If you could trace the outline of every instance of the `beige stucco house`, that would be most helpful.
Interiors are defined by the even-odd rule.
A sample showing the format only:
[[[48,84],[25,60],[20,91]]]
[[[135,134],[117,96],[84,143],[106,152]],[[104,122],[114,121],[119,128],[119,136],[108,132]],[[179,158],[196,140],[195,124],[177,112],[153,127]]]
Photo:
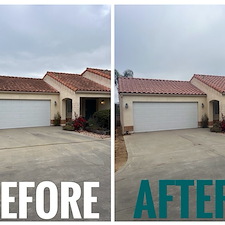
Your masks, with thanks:
[[[110,71],[90,68],[87,68],[81,75],[75,74],[52,72],[47,72],[42,79],[28,78],[5,76],[0,76],[0,129],[24,127],[49,126],[53,123],[54,117],[58,112],[61,116],[61,124],[65,124],[66,120],[74,119],[75,115],[84,117],[87,119],[96,111],[110,108]]]
[[[119,83],[118,87],[120,107],[120,116],[123,133],[142,132],[191,128],[196,128],[200,126],[202,117],[205,113],[209,119],[209,126],[212,126],[215,121],[222,120],[223,115],[225,115],[225,76],[203,75],[195,74],[190,81],[176,81],[152,79],[130,78],[119,77]]]

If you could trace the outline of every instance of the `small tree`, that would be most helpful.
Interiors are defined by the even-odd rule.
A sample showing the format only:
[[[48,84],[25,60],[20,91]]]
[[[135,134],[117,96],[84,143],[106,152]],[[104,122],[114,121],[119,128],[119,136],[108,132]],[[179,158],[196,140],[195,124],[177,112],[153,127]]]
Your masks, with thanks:
[[[115,69],[115,75],[114,73],[115,77],[115,84],[117,87],[118,84],[118,80],[120,76],[121,76],[119,72]]]
[[[126,70],[125,70],[123,74],[125,78],[126,77],[133,77],[134,74],[132,70],[128,69]]]

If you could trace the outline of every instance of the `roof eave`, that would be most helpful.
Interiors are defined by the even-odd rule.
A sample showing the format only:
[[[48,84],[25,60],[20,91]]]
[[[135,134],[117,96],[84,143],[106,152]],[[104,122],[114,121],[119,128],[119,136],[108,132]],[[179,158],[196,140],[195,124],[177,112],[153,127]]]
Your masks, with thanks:
[[[74,91],[79,94],[80,93],[95,93],[106,94],[110,94],[110,91],[90,91],[80,90],[76,90],[78,91]]]
[[[9,90],[5,91],[2,91],[1,89],[0,93],[2,93],[9,94],[7,93],[12,94],[12,93],[19,94],[39,94],[50,95],[48,94],[52,95],[56,95],[57,94],[58,96],[59,92],[41,92],[35,91],[37,92],[25,91],[12,91],[14,90],[10,91]]]
[[[204,96],[205,98],[206,94],[170,94],[166,93],[168,94],[164,94],[158,93],[159,94],[155,93],[142,93],[126,92],[119,92],[119,94],[126,95],[143,95],[158,96],[190,96],[188,97],[192,96],[196,97],[197,96]]]
[[[96,75],[103,77],[109,80],[111,80],[111,76],[103,73],[103,72],[100,74],[99,75],[100,71],[99,73],[94,70],[96,69],[90,68],[86,68],[86,69],[81,75],[82,77],[84,73],[88,71],[88,72],[93,73]]]

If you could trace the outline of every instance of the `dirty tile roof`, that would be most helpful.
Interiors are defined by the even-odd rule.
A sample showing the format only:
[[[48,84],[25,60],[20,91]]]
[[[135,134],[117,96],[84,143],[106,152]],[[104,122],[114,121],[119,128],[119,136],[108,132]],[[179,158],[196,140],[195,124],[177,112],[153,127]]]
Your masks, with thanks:
[[[208,75],[194,74],[194,77],[193,75],[192,79],[195,78],[199,80],[205,84],[216,90],[221,93],[225,93],[225,76]]]
[[[80,75],[82,75],[87,71],[89,71],[90,72],[106,78],[109,79],[111,79],[111,71],[109,70],[107,70],[105,69],[106,70],[93,68],[88,68]]]
[[[108,88],[95,82],[88,79],[78,74],[65,73],[55,72],[50,72],[48,71],[45,76],[47,76],[47,75],[51,77],[64,85],[74,91],[96,91],[109,92],[110,90],[110,88]]]
[[[119,78],[119,93],[132,93],[153,94],[167,94],[188,95],[204,95],[206,94],[193,85],[188,81],[182,81],[166,80],[152,79],[132,78],[126,78],[122,77],[124,78]]]
[[[34,78],[19,77],[9,76],[0,76],[0,91],[7,91],[26,92],[35,92],[54,93],[58,93],[58,91],[56,90],[48,84],[42,79]]]

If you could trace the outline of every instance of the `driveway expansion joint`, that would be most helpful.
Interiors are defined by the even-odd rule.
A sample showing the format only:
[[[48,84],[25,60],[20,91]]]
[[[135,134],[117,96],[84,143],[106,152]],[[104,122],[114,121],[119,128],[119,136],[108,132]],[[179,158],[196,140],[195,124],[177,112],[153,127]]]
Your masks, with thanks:
[[[5,150],[9,150],[18,149],[25,148],[23,149],[27,148],[40,147],[49,146],[60,145],[75,144],[79,144],[84,143],[104,141],[105,140],[89,140],[91,141],[87,141],[71,142],[57,143],[53,143],[38,145],[30,145],[14,147],[7,148],[3,147],[5,148],[0,148],[0,151]]]

